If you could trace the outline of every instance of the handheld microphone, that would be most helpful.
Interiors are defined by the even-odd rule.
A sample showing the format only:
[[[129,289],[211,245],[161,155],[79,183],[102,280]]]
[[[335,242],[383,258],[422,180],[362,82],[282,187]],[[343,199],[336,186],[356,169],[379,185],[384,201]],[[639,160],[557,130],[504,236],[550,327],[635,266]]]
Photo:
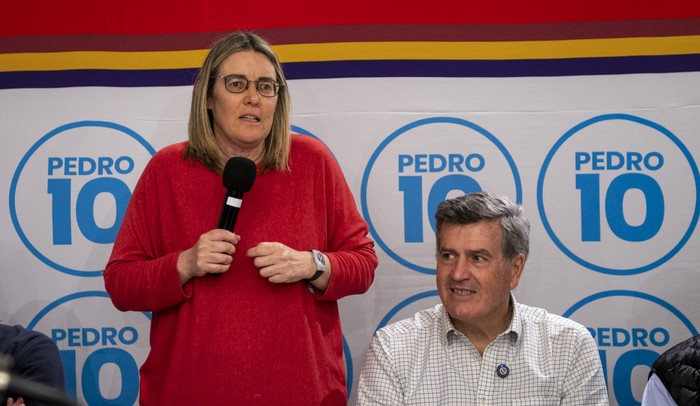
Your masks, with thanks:
[[[224,168],[223,177],[223,184],[227,189],[227,193],[224,199],[218,223],[217,228],[233,231],[239,210],[241,206],[243,194],[251,189],[256,177],[257,170],[255,164],[252,160],[241,157],[233,157],[228,160]]]

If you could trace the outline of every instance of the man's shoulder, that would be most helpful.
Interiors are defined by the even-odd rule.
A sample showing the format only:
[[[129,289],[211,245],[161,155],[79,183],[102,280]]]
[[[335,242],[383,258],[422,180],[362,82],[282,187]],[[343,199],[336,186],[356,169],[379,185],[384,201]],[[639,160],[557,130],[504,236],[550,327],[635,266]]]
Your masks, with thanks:
[[[6,353],[10,352],[15,343],[16,338],[24,329],[23,327],[16,325],[9,325],[0,323],[0,354]]]
[[[414,337],[431,333],[435,327],[439,327],[444,310],[442,305],[439,304],[434,307],[418,311],[412,317],[403,319],[387,325],[378,330],[377,334],[389,339],[392,338],[399,338]]]
[[[48,336],[41,332],[34,330],[25,328],[19,325],[8,325],[0,324],[0,337],[2,337],[2,341],[0,344],[0,353],[6,353],[14,356],[21,355],[31,355],[40,348],[47,346],[51,347],[55,346],[54,342]]]
[[[549,330],[551,332],[569,332],[575,334],[589,334],[585,326],[571,319],[552,313],[545,309],[518,303],[518,310],[520,313],[524,325],[528,325],[537,326],[541,328]]]

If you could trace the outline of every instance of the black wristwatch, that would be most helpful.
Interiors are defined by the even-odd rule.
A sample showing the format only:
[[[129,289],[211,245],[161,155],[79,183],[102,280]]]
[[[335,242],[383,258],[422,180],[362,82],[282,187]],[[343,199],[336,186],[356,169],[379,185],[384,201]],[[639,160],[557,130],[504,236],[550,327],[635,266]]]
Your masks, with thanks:
[[[322,276],[326,269],[326,265],[325,256],[319,250],[313,249],[311,251],[316,268],[316,273],[312,277],[307,280],[311,281],[315,281]]]

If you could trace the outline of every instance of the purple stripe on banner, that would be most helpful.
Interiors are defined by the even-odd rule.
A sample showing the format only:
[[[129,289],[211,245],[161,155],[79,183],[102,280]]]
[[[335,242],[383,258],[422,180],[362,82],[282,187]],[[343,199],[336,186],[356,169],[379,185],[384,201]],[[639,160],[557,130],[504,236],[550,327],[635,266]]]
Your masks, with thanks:
[[[552,76],[602,75],[617,74],[689,72],[700,71],[700,53],[692,55],[648,56],[597,58],[579,58],[536,60],[497,60],[480,61],[468,60],[451,61],[399,60],[375,61],[344,61],[285,63],[283,67],[287,79],[306,79],[356,77],[507,77]]]
[[[340,61],[285,63],[283,67],[288,80],[302,79],[370,77],[510,77],[600,75],[645,73],[700,72],[700,54],[689,55],[554,59],[542,60],[492,60],[486,61],[462,60],[456,61],[414,60],[358,61]],[[163,86],[185,86],[193,84],[197,69],[179,69],[175,70],[84,70],[25,72],[0,72],[0,89],[25,88],[52,88],[90,86],[132,87]]]

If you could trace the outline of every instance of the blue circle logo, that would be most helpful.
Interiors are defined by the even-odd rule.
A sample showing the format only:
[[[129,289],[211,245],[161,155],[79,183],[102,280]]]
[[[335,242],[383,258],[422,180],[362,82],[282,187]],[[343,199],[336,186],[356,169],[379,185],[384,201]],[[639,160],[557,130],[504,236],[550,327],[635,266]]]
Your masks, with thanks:
[[[134,404],[138,400],[139,387],[139,367],[145,360],[150,348],[149,341],[150,313],[128,312],[119,312],[113,306],[106,291],[86,291],[68,295],[53,302],[40,311],[28,324],[27,328],[45,332],[58,346],[64,371],[66,392],[71,398],[84,399],[87,404],[115,405]],[[66,322],[80,320],[71,326]]]
[[[651,121],[625,114],[611,114],[594,117],[575,126],[559,139],[546,157],[538,179],[537,196],[540,215],[545,229],[558,248],[574,261],[587,268],[606,274],[631,275],[657,268],[675,255],[687,242],[696,227],[700,210],[700,177],[696,164],[689,151],[677,137],[667,129]]]
[[[109,254],[131,195],[131,187],[136,184],[142,170],[155,151],[139,134],[125,127],[114,123],[97,121],[84,121],[64,125],[53,130],[37,141],[21,160],[12,179],[9,198],[10,217],[17,234],[29,251],[46,265],[64,273],[79,276],[100,276]]]
[[[696,328],[685,315],[669,303],[657,297],[645,293],[626,290],[611,290],[598,293],[585,298],[571,306],[563,315],[586,325],[594,339],[598,348],[611,400],[616,400],[619,405],[639,405],[651,365],[668,348],[698,333]],[[615,312],[609,311],[616,308]]]

